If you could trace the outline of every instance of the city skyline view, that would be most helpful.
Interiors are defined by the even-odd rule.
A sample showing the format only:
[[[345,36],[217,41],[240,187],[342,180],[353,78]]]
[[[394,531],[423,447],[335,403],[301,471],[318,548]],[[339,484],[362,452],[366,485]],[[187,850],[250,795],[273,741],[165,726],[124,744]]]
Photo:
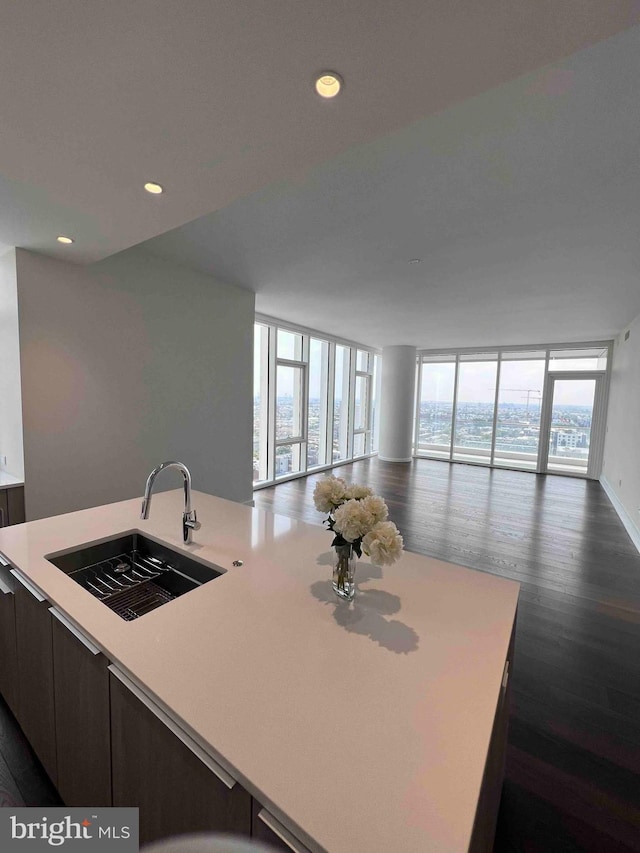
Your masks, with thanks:
[[[495,451],[498,462],[502,457],[517,466],[531,469],[538,454],[541,410],[539,401],[528,403],[504,401],[497,404]],[[576,467],[585,466],[589,455],[592,414],[592,405],[557,403],[552,408],[549,453],[559,463],[570,463]],[[478,453],[480,461],[486,461],[492,445],[494,411],[493,404],[459,401],[456,409],[454,450],[466,458]],[[449,452],[454,408],[451,403],[425,400],[420,403],[417,452]],[[326,454],[323,458],[324,437],[322,422],[324,407],[322,398],[310,398],[307,419],[306,468],[327,464]],[[277,399],[276,422],[276,440],[284,441],[294,436],[298,414],[293,406],[294,396],[282,396]],[[280,445],[276,450],[276,476],[294,473],[302,467],[301,448],[297,443]],[[346,455],[341,428],[342,421],[341,400],[334,400],[333,440],[328,462],[338,461]],[[258,479],[260,396],[254,397],[254,479]],[[363,444],[353,449],[356,456],[366,451]]]
[[[417,354],[414,454],[449,460],[496,465],[531,471],[544,470],[583,475],[588,474],[593,413],[602,411],[602,393],[610,350],[599,345],[579,347],[535,347],[527,350]],[[303,333],[256,324],[254,362],[254,479],[261,482],[366,455],[376,449],[381,370],[381,355]],[[547,447],[539,447],[542,433]],[[548,421],[542,424],[543,405]]]
[[[453,457],[463,461],[488,462],[493,444],[494,462],[532,470],[536,467],[540,441],[541,409],[540,404],[499,402],[495,412],[495,441],[494,436],[494,405],[459,401],[455,413],[455,432],[453,443]],[[592,405],[556,403],[552,406],[549,436],[548,463],[550,470],[586,470],[591,440]],[[419,414],[417,451],[447,458],[452,444],[453,404],[444,402],[421,401]]]

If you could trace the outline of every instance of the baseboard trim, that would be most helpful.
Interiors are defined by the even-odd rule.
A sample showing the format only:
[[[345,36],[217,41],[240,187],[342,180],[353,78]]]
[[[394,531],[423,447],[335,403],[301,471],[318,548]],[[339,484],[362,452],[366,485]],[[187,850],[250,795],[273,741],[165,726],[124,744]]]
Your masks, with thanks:
[[[381,461],[388,462],[412,462],[413,457],[401,458],[395,458],[385,457],[379,454],[378,457]]]
[[[637,550],[640,552],[640,529],[631,517],[617,496],[612,486],[604,476],[600,476],[600,482],[618,515]]]

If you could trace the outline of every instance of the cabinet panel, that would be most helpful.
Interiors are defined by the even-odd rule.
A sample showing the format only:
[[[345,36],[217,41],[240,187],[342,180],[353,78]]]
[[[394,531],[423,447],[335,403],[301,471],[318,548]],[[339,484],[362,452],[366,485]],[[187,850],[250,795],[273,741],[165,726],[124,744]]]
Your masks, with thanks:
[[[108,660],[100,653],[94,654],[52,614],[54,674],[55,720],[57,751],[57,788],[64,803],[70,807],[111,805],[109,686]]]
[[[21,585],[17,585],[15,591],[15,610],[18,675],[18,722],[53,783],[57,782],[56,761],[52,635],[51,616],[48,611],[48,602],[38,600]]]
[[[199,831],[215,831],[249,835],[251,822],[251,797],[238,783],[230,789],[147,707],[118,679],[118,678],[110,675],[113,806],[139,807],[140,821],[140,842],[144,843],[171,835]]]
[[[25,521],[24,486],[15,486],[6,490],[7,494],[8,524],[11,525],[22,523]]]
[[[17,661],[15,615],[15,600],[13,592],[15,583],[12,577],[4,566],[0,566],[0,692],[15,716],[17,712]]]
[[[0,527],[21,523],[25,521],[24,486],[13,486],[8,488],[0,489]]]
[[[514,621],[496,712],[477,810],[470,850],[474,853],[492,853],[496,826],[502,791],[506,756],[511,688],[511,673],[513,665],[515,633],[515,621]]]
[[[0,490],[0,528],[7,526],[9,525],[8,507],[7,490]]]

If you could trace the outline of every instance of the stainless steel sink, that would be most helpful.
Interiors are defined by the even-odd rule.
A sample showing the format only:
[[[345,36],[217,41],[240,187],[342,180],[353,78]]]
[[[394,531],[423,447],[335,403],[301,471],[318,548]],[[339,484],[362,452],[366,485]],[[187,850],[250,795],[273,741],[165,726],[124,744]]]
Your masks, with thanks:
[[[135,532],[122,534],[101,543],[83,546],[71,552],[49,555],[47,559],[124,619],[131,621],[184,594],[220,576],[224,570],[199,563],[186,555]]]

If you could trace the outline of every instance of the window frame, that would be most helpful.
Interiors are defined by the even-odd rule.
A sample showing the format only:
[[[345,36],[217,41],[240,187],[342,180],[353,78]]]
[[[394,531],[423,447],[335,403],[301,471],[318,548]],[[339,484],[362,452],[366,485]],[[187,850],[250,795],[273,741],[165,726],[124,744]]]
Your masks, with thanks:
[[[461,462],[454,457],[460,364],[470,360],[465,356],[497,354],[496,383],[493,407],[493,423],[491,451],[487,461],[463,460],[463,464],[470,464],[545,474],[543,420],[550,403],[548,399],[550,383],[549,377],[561,375],[577,378],[584,377],[587,373],[599,376],[602,382],[602,392],[598,407],[594,414],[594,455],[587,474],[554,472],[561,476],[575,476],[595,479],[599,477],[602,464],[604,433],[606,429],[606,415],[613,355],[613,340],[567,343],[533,344],[492,347],[487,346],[470,348],[427,350],[420,350],[417,354],[417,365],[413,456],[417,458],[430,458],[451,462]],[[496,464],[496,429],[498,421],[501,370],[503,361],[511,361],[518,352],[537,352],[545,363],[541,404],[541,414],[538,450],[535,469],[505,465],[504,460]],[[447,457],[433,454],[419,448],[421,395],[423,365],[436,362],[441,359],[450,363],[455,356],[455,368],[451,426],[451,440]],[[553,351],[585,350],[586,349],[600,349],[606,353],[606,365],[603,369],[589,371],[576,369],[569,371],[550,370],[550,356]]]
[[[304,327],[261,314],[255,314],[254,325],[266,326],[268,331],[267,358],[267,415],[266,438],[263,437],[264,427],[260,424],[260,447],[265,441],[267,449],[267,479],[253,481],[253,490],[258,489],[332,468],[374,455],[372,431],[372,400],[373,384],[376,380],[375,367],[380,356],[380,350],[358,343],[329,335],[319,330]],[[316,465],[308,465],[309,429],[310,357],[311,338],[328,345],[326,388],[321,388],[326,416],[322,424],[322,406],[319,428],[324,437],[325,458]],[[277,373],[279,365],[301,369],[301,413],[302,435],[277,439],[276,434],[277,412]],[[347,348],[349,357],[348,398],[341,406],[341,411],[346,419],[346,454],[344,458],[333,461],[333,443],[335,384],[335,355],[337,344]],[[276,475],[276,456],[278,447],[298,445],[300,453],[300,470]],[[355,403],[355,381],[357,374],[367,378],[366,396],[367,416],[364,427],[354,431]],[[301,359],[277,357],[278,331],[287,332],[302,336]],[[357,434],[365,434],[365,454],[354,457],[354,441]],[[357,351],[368,353],[367,371],[357,370]]]
[[[372,401],[374,377],[375,354],[358,347],[356,351],[356,359],[352,357],[353,367],[352,371],[353,379],[352,385],[353,389],[352,399],[353,409],[352,424],[353,424],[351,452],[352,457],[359,459],[371,454],[372,450]],[[355,408],[357,383],[358,379],[363,379],[365,384],[365,413],[364,426],[355,428]],[[355,455],[355,440],[357,435],[364,435],[364,453]],[[367,352],[369,356],[367,360],[367,369],[363,370],[358,368],[358,356],[360,352]]]
[[[306,400],[307,426],[306,471],[311,472],[322,469],[326,465],[331,443],[331,437],[329,430],[332,420],[329,414],[332,404],[332,352],[330,342],[326,337],[313,333],[306,338],[308,368],[307,373],[308,380]],[[314,465],[309,465],[309,420],[310,397],[311,343],[312,339],[328,346],[326,357],[320,366],[321,376],[320,419],[318,441],[322,460]],[[326,374],[323,379],[322,373]]]

